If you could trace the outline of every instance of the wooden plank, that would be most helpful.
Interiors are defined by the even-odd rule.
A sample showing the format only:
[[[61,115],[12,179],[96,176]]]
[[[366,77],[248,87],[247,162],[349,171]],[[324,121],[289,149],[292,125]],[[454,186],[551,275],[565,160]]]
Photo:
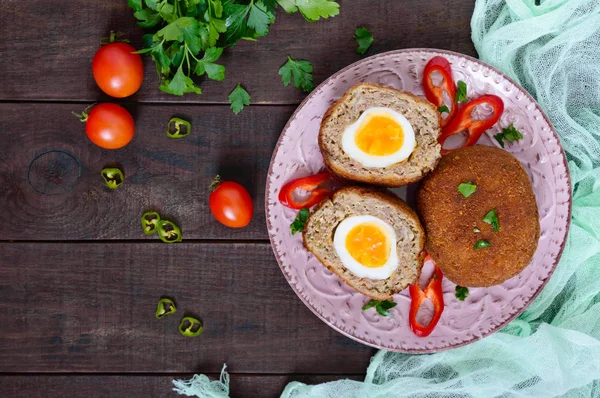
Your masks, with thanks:
[[[269,244],[216,244],[110,243],[0,243],[0,372],[86,372],[137,373],[144,372],[219,373],[224,362],[236,373],[319,373],[340,374],[364,372],[375,350],[360,344],[334,331],[315,316],[292,291],[276,263]],[[195,338],[181,336],[177,330],[180,318],[187,313],[199,316],[204,322],[204,334]],[[159,320],[154,315],[156,304],[162,295],[175,298],[179,313]]]
[[[189,94],[182,98],[167,95],[158,90],[155,69],[149,57],[145,61],[146,78],[143,87],[131,100],[138,101],[180,101],[200,103],[226,103],[228,94],[239,81],[246,85],[254,103],[296,104],[306,96],[300,90],[283,86],[277,72],[288,54],[297,59],[308,59],[315,67],[315,82],[319,83],[338,70],[360,59],[355,52],[356,44],[352,37],[355,27],[367,26],[375,36],[375,42],[367,55],[403,48],[424,47],[447,49],[475,56],[475,51],[470,39],[470,19],[473,9],[473,0],[431,0],[424,5],[422,0],[385,1],[353,0],[342,2],[340,16],[309,24],[298,14],[288,15],[280,11],[269,35],[255,42],[243,41],[225,52],[222,60],[226,68],[226,80],[222,82],[207,81],[202,83],[203,95]],[[94,83],[91,73],[91,60],[99,45],[99,39],[112,29],[124,32],[138,48],[145,30],[136,26],[131,10],[125,0],[95,1],[30,0],[30,1],[0,1],[0,53],[3,61],[0,65],[0,100],[78,100],[94,101],[104,97]]]
[[[39,396],[42,390],[44,396],[53,397],[83,397],[87,398],[122,397],[136,398],[159,397],[175,397],[180,396],[172,391],[172,379],[189,379],[193,374],[183,374],[181,375],[162,375],[158,376],[146,375],[141,376],[123,375],[71,375],[67,376],[45,375],[20,375],[0,376],[0,392],[4,398],[29,398]],[[259,397],[264,398],[279,397],[286,385],[292,381],[298,381],[307,384],[318,384],[343,379],[347,379],[360,381],[364,380],[364,375],[254,375],[230,374],[230,396],[238,398],[252,398]],[[209,374],[210,379],[218,379],[220,374]]]
[[[5,227],[0,230],[0,240],[157,239],[143,235],[140,223],[142,212],[153,209],[179,224],[186,239],[268,239],[264,213],[264,195],[266,176],[273,149],[282,129],[293,111],[293,107],[268,106],[248,108],[235,117],[227,106],[178,106],[134,105],[128,106],[136,121],[136,135],[130,144],[120,150],[104,150],[91,143],[85,135],[85,126],[70,114],[71,110],[81,110],[85,105],[33,104],[0,104],[0,131],[2,135],[2,156],[0,160],[0,200],[3,204],[0,219]],[[255,210],[251,224],[243,229],[230,229],[214,220],[208,208],[208,188],[215,174],[241,183],[249,190],[254,200]],[[169,139],[165,134],[168,121],[175,114],[192,121],[193,133],[184,139]],[[126,182],[115,191],[105,187],[100,174],[102,168],[118,164],[125,173]]]

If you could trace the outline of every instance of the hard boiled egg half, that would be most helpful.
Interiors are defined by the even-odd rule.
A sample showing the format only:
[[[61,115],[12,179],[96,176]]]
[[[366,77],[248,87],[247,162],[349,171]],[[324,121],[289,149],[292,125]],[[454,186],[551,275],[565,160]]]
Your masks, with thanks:
[[[344,130],[342,138],[342,148],[346,154],[366,167],[380,168],[387,167],[405,160],[410,156],[415,147],[415,133],[409,121],[401,114],[394,110],[384,107],[373,107],[364,111],[356,121]]]
[[[343,220],[335,230],[333,242],[336,252],[345,267],[357,276],[376,280],[389,278],[398,267],[398,259],[396,245],[396,235],[394,229],[387,223],[379,218],[367,215],[351,216]]]

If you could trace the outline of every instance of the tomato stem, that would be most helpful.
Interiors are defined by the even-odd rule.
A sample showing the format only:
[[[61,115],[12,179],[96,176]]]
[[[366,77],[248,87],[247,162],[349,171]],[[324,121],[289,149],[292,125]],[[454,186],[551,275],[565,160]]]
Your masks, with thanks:
[[[216,175],[211,184],[209,187],[209,191],[212,192],[214,192],[220,184],[221,183],[221,179],[219,175]]]
[[[96,105],[96,103],[94,103],[85,108],[81,113],[77,113],[73,111],[70,112],[82,122],[84,123],[87,122],[89,114],[88,113],[89,109]]]
[[[131,41],[130,40],[122,38],[123,33],[121,32],[114,32],[112,29],[110,32],[110,36],[101,38],[100,43],[101,45],[112,44],[110,43],[121,42],[128,43]]]

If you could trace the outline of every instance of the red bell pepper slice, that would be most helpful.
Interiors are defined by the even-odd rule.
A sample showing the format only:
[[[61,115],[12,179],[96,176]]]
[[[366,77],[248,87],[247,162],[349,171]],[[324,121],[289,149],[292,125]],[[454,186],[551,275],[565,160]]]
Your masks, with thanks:
[[[442,133],[438,140],[442,147],[441,154],[446,154],[458,148],[450,149],[444,149],[443,144],[448,137],[466,130],[468,133],[468,138],[461,148],[474,145],[485,131],[492,127],[499,119],[503,112],[504,108],[504,104],[501,98],[495,95],[488,94],[482,96],[467,103],[459,109],[455,117],[442,129]],[[472,118],[472,113],[475,108],[483,104],[487,104],[491,106],[493,110],[493,114],[487,119],[474,121]]]
[[[453,118],[458,108],[458,104],[453,103],[456,96],[456,86],[452,77],[452,71],[449,61],[439,55],[431,59],[426,65],[424,69],[423,82],[424,91],[426,98],[438,108],[444,105],[443,92],[446,91],[450,100],[450,111],[446,118],[442,118],[441,126],[443,127],[449,123]],[[443,78],[442,84],[439,86],[434,86],[431,75],[435,72],[439,72]]]
[[[438,266],[434,264],[435,268],[432,277],[424,291],[420,287],[418,282],[409,286],[409,290],[411,299],[411,304],[409,316],[410,327],[414,334],[420,337],[425,337],[431,334],[441,317],[444,307],[444,303],[442,287],[442,280],[443,276],[442,272]],[[416,318],[419,309],[427,297],[432,301],[434,308],[434,314],[429,324],[424,326],[419,323]],[[430,258],[428,254],[425,261]]]
[[[319,186],[331,178],[331,174],[328,172],[322,172],[311,176],[295,179],[286,183],[281,189],[279,196],[279,200],[283,205],[293,209],[300,209],[312,207],[331,194],[333,191],[329,189],[320,187]],[[311,192],[304,201],[297,201],[294,194],[297,189],[305,190]]]

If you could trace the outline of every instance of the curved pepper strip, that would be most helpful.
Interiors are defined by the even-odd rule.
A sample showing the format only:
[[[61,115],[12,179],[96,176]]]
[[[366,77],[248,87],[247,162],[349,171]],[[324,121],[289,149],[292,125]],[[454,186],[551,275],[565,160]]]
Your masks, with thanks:
[[[176,307],[173,301],[173,300],[167,298],[163,298],[158,302],[157,309],[155,315],[157,319],[160,319],[165,316],[168,315],[176,313]]]
[[[311,176],[295,179],[285,184],[281,189],[279,195],[279,201],[285,206],[290,208],[299,210],[305,208],[309,208],[317,204],[323,199],[331,194],[332,190],[324,188],[319,188],[320,185],[331,178],[331,174],[328,172],[323,172]],[[294,198],[294,192],[299,189],[311,192],[306,199],[300,202]]]
[[[101,174],[107,187],[111,189],[115,189],[122,185],[124,181],[124,177],[123,173],[120,169],[116,168],[106,168],[101,171]]]
[[[410,327],[414,334],[420,337],[425,337],[431,334],[441,317],[444,307],[444,303],[442,287],[442,280],[443,276],[442,272],[438,266],[434,264],[435,268],[432,277],[424,291],[420,287],[418,282],[409,286],[409,290],[411,299],[411,304],[409,316]],[[419,309],[427,297],[432,301],[434,308],[434,314],[429,324],[424,326],[419,323],[416,318]],[[428,255],[425,260],[426,261],[431,258]]]
[[[156,212],[145,212],[142,216],[141,221],[143,229],[144,234],[150,235],[155,233],[158,229],[158,225],[161,219],[159,214]]]
[[[504,104],[501,98],[495,95],[487,94],[468,102],[459,110],[454,118],[442,129],[442,133],[438,140],[442,147],[441,153],[444,155],[458,148],[450,149],[444,149],[443,144],[448,137],[463,131],[467,131],[468,137],[465,143],[460,148],[462,148],[474,145],[485,131],[492,127],[498,121],[504,110]],[[487,104],[492,107],[493,113],[488,119],[476,121],[472,120],[472,113],[475,108],[483,104]]]
[[[160,220],[158,223],[158,233],[159,237],[163,242],[168,243],[174,243],[182,241],[182,235],[179,227],[170,221],[166,220]]]
[[[192,317],[184,317],[181,321],[179,326],[179,330],[182,335],[188,337],[193,337],[197,336],[201,334],[203,330],[203,326],[200,320]],[[186,323],[188,325],[186,328]]]
[[[444,105],[443,92],[446,91],[450,99],[450,104],[451,108],[447,117],[442,119],[441,126],[443,127],[449,123],[454,117],[458,108],[458,104],[454,103],[454,101],[456,94],[456,86],[452,77],[452,71],[449,61],[439,55],[431,59],[425,66],[423,74],[423,87],[426,98],[438,108]],[[439,86],[434,86],[432,79],[432,74],[435,72],[439,72],[443,78],[442,84]]]
[[[174,117],[169,120],[168,127],[167,132],[166,130],[166,135],[171,138],[182,138],[188,135],[191,131],[191,123],[181,118]],[[182,126],[186,127],[185,128],[185,132],[182,131]],[[172,132],[172,126],[175,129]]]

